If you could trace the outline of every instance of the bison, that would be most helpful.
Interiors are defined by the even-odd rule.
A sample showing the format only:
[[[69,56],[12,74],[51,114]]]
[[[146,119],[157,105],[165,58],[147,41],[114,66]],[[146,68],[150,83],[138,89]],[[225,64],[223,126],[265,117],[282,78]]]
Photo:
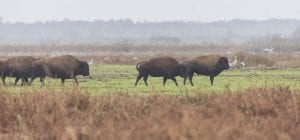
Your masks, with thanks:
[[[178,86],[177,82],[175,77],[181,74],[181,70],[182,68],[180,63],[175,59],[171,57],[163,56],[165,57],[159,57],[153,58],[147,61],[143,61],[136,64],[136,68],[139,73],[136,79],[135,86],[137,86],[139,80],[143,77],[143,79],[145,83],[146,86],[148,86],[147,79],[148,79],[148,75],[150,75],[154,77],[163,77],[163,84],[164,86],[168,78],[174,81],[176,86]]]
[[[76,85],[78,85],[78,82],[76,76],[79,75],[88,76],[90,75],[89,70],[89,65],[88,63],[84,61],[80,61],[76,58],[70,55],[61,55],[63,56],[58,56],[46,59],[38,60],[33,62],[32,65],[33,70],[32,72],[32,76],[29,84],[31,84],[35,78],[40,77],[40,82],[41,80],[42,85],[44,85],[44,81],[46,76],[53,78],[60,78],[62,83],[62,85],[64,85],[65,79],[69,79],[73,78],[75,81]]]
[[[207,55],[205,56],[200,56],[188,61],[183,62],[182,65],[184,65],[184,72],[185,73],[181,74],[184,79],[184,86],[186,83],[186,79],[189,78],[189,80],[192,86],[193,86],[192,77],[193,79],[193,73],[196,73],[201,75],[205,75],[210,77],[211,85],[213,85],[214,79],[214,77],[221,73],[224,69],[225,70],[229,69],[229,63],[227,58],[226,57],[222,57],[219,55]]]
[[[28,56],[17,56],[19,57],[14,57],[1,60],[0,61],[0,67],[1,77],[3,84],[5,84],[5,80],[7,76],[10,77],[16,77],[15,82],[15,86],[20,79],[22,80],[22,84],[20,85],[24,85],[25,82],[28,83],[28,78],[32,77],[31,76],[32,69],[31,67],[31,63],[36,60],[32,57]]]

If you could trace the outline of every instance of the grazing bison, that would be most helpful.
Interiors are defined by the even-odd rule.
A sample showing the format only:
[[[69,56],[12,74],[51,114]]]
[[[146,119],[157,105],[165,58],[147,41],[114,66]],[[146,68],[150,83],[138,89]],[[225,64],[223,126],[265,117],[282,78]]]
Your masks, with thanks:
[[[148,75],[150,75],[154,77],[163,77],[163,82],[164,86],[168,78],[174,81],[176,85],[177,86],[178,86],[177,82],[175,78],[176,76],[180,75],[181,66],[176,59],[175,59],[171,57],[155,57],[157,58],[153,58],[148,61],[144,61],[140,62],[136,65],[136,68],[139,73],[136,79],[135,86],[137,86],[139,80],[143,77],[143,79],[145,83],[146,86],[148,86],[147,79],[148,79]]]
[[[53,78],[60,78],[63,86],[65,79],[69,79],[73,78],[78,86],[78,82],[76,76],[78,75],[89,76],[89,67],[88,63],[84,61],[80,61],[74,57],[70,55],[62,55],[64,56],[60,56],[34,61],[32,64],[32,69],[33,67],[32,76],[30,81],[30,85],[34,79],[40,76],[40,80],[43,85],[44,85],[44,80],[46,76]]]
[[[214,77],[221,73],[224,69],[225,70],[229,69],[229,63],[227,58],[226,57],[222,57],[218,55],[206,55],[208,56],[203,56],[197,57],[189,61],[186,61],[181,64],[184,65],[184,72],[185,73],[181,74],[184,79],[184,86],[186,83],[186,79],[189,78],[189,80],[192,86],[193,86],[192,77],[193,79],[193,73],[196,73],[202,75],[210,76],[211,85],[213,85]]]
[[[7,76],[10,77],[16,77],[15,82],[15,86],[20,79],[22,80],[22,84],[20,85],[24,85],[25,82],[28,83],[28,78],[31,77],[32,68],[31,67],[31,63],[35,60],[33,57],[25,56],[17,56],[19,57],[14,57],[1,60],[0,61],[0,67],[1,77],[3,84],[5,84],[5,80]]]

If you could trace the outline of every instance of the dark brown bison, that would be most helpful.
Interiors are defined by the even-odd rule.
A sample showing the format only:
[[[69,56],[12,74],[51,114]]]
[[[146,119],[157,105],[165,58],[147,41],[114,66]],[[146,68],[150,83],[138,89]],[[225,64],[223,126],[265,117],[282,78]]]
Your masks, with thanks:
[[[137,86],[139,80],[143,77],[143,81],[144,80],[146,86],[148,86],[147,79],[148,79],[148,75],[150,75],[154,77],[163,77],[163,82],[164,86],[168,78],[174,81],[177,87],[178,85],[175,77],[179,75],[180,75],[181,66],[176,59],[175,59],[171,57],[155,57],[157,58],[153,58],[148,61],[144,61],[140,62],[136,65],[136,68],[139,73],[136,79],[135,86]]]
[[[31,76],[32,69],[31,67],[31,63],[35,60],[33,57],[25,56],[17,56],[19,57],[14,57],[1,60],[0,59],[0,64],[1,78],[4,85],[6,77],[16,77],[15,82],[15,86],[20,79],[22,80],[22,84],[23,86],[25,82],[28,83],[28,78],[32,77]]]
[[[181,74],[184,79],[184,86],[186,83],[186,79],[189,78],[189,80],[192,86],[193,86],[192,77],[193,79],[193,73],[196,73],[202,75],[210,76],[211,85],[213,85],[214,77],[221,73],[224,69],[225,70],[229,69],[229,63],[227,58],[226,57],[222,57],[219,55],[209,55],[205,56],[200,56],[193,59],[192,60],[183,62],[182,65],[184,65],[184,72],[185,73]]]
[[[89,71],[89,67],[88,63],[84,61],[80,61],[76,58],[70,55],[62,55],[64,56],[60,56],[34,61],[32,64],[32,69],[33,67],[32,76],[30,81],[30,85],[34,79],[38,77],[40,77],[40,81],[44,86],[44,80],[46,76],[53,78],[60,78],[62,83],[63,85],[66,79],[71,79],[71,78],[75,80],[76,84],[78,84],[78,82],[76,76],[79,75],[88,76],[90,75]]]

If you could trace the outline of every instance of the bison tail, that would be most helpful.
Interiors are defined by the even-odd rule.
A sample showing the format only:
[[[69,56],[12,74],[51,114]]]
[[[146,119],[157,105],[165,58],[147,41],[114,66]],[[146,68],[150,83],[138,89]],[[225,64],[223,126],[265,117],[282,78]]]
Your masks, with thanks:
[[[136,69],[138,72],[140,68],[140,64],[145,62],[143,61],[142,61],[136,64]]]

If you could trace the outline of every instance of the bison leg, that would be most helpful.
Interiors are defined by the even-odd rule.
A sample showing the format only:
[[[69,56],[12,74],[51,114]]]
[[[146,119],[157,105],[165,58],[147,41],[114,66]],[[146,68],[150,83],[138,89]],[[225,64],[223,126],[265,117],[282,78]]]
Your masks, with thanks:
[[[186,81],[187,77],[184,77],[184,79],[183,84],[186,85]]]
[[[22,77],[16,77],[15,80],[15,85],[17,85],[17,83],[20,79]],[[23,79],[20,80],[22,81],[21,86],[23,83]]]
[[[178,84],[175,77],[171,77],[173,78],[169,78],[174,81],[176,86],[178,86]]]
[[[23,86],[25,82],[25,81],[22,77],[21,79],[21,86]],[[15,85],[17,84],[16,82]]]
[[[28,84],[28,78],[26,78],[22,77],[21,80],[21,84],[22,86],[26,84]],[[15,85],[16,85],[18,81],[16,81]]]
[[[29,84],[27,83],[29,83],[28,78],[24,78],[25,83]]]
[[[1,78],[4,85],[7,84],[5,82],[6,76],[2,76]]]
[[[31,85],[31,83],[39,76],[32,76],[30,80],[29,85]],[[40,81],[43,87],[44,84],[44,81],[45,77],[40,76]]]
[[[44,84],[45,78],[45,77],[40,77],[40,81],[43,86],[46,84]]]
[[[148,86],[147,79],[148,81],[148,75],[144,75],[143,79],[145,83],[146,86]]]
[[[4,72],[1,72],[1,79],[4,86],[5,84],[5,79],[6,77]]]
[[[62,85],[64,85],[65,79],[66,78],[61,78]]]
[[[191,86],[195,86],[194,85],[192,81],[193,75],[191,75],[190,74],[189,79]]]
[[[30,80],[29,85],[31,85],[31,84],[37,76],[32,76]]]
[[[5,85],[5,82],[6,76],[2,76],[2,79],[1,77],[3,85]]]
[[[25,81],[23,80],[25,79],[21,78],[21,86],[23,86]]]
[[[78,82],[76,76],[75,78],[74,76],[75,84],[78,85]]]
[[[211,86],[212,84],[213,86],[214,76],[210,75]]]
[[[167,77],[164,77],[163,80],[163,85],[165,86],[167,79]]]
[[[138,82],[143,76],[140,74],[139,74],[136,79],[135,86],[137,86]]]
[[[25,82],[24,78],[21,78],[21,86],[23,86]],[[15,85],[17,84],[16,82]]]

